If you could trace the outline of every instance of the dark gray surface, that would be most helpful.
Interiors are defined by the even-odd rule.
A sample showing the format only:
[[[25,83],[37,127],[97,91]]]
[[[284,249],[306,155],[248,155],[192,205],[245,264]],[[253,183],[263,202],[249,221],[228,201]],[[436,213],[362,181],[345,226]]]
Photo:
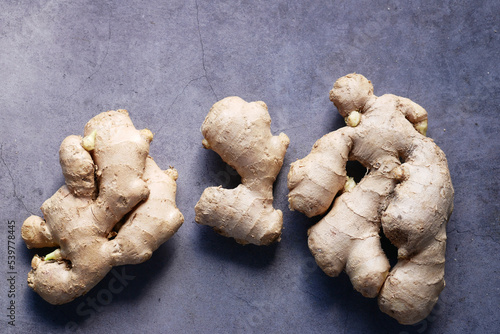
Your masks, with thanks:
[[[0,267],[2,282],[0,292],[0,331],[59,333],[74,328],[95,333],[194,332],[373,333],[492,333],[498,331],[500,295],[499,135],[500,83],[499,70],[500,2],[493,1],[298,1],[2,1],[0,7]],[[365,75],[374,83],[376,95],[391,93],[411,98],[429,111],[429,134],[447,155],[456,192],[454,213],[449,223],[445,289],[431,317],[416,326],[402,326],[379,311],[375,300],[366,299],[354,291],[346,275],[330,279],[317,268],[307,248],[306,230],[316,220],[288,210],[286,179],[290,163],[307,155],[316,139],[342,125],[342,120],[328,99],[328,92],[336,78],[354,71]],[[20,238],[21,222],[31,214],[40,214],[39,206],[63,184],[56,152],[64,136],[82,133],[84,124],[97,113],[116,108],[128,109],[137,128],[148,127],[156,134],[150,152],[161,167],[175,166],[179,172],[177,201],[186,221],[179,231],[144,264],[117,268],[87,295],[63,306],[50,306],[27,287],[26,278],[34,251],[28,251]],[[241,246],[194,223],[194,206],[205,187],[238,182],[215,153],[202,149],[199,128],[212,103],[228,95],[238,95],[247,100],[263,100],[268,104],[274,133],[284,132],[292,139],[282,172],[275,186],[275,206],[284,212],[284,229],[281,243],[268,247]],[[16,328],[8,326],[7,241],[7,221],[16,221]],[[122,274],[128,276],[119,292],[109,295],[109,284]]]

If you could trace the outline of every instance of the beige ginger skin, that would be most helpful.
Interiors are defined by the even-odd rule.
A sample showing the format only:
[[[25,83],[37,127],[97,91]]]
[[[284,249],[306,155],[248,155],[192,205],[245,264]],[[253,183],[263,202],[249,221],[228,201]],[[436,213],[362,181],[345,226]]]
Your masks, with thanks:
[[[64,304],[88,292],[115,266],[140,263],[149,259],[154,251],[177,231],[184,219],[175,202],[177,171],[172,168],[163,172],[148,154],[153,135],[149,130],[136,130],[126,110],[103,112],[90,120],[85,127],[85,138],[72,135],[63,140],[60,149],[60,161],[66,183],[50,198],[44,202],[41,208],[44,218],[32,215],[22,225],[22,236],[28,248],[57,247],[56,251],[44,257],[35,256],[32,261],[32,269],[28,276],[28,285],[50,304]]]
[[[346,120],[347,126],[324,136],[316,142],[310,154],[304,158],[293,163],[288,176],[289,198],[290,208],[304,213],[309,217],[325,213],[334,200],[333,207],[320,222],[310,228],[308,240],[309,247],[318,264],[327,275],[336,276],[345,269],[355,289],[367,297],[378,297],[379,308],[403,324],[413,324],[425,318],[431,311],[445,285],[444,274],[446,239],[446,224],[452,212],[454,193],[445,155],[433,141],[425,136],[427,125],[427,113],[423,108],[408,99],[388,94],[378,97],[373,94],[373,86],[363,75],[349,74],[336,81],[329,97]],[[369,172],[357,185],[352,185],[352,180],[346,183],[346,164],[347,160],[357,160],[366,167]],[[392,270],[380,244],[379,228],[398,249],[398,262]]]
[[[242,183],[234,189],[226,189],[219,187],[206,188],[195,207],[195,221],[200,224],[211,226],[217,232],[225,236],[234,238],[238,243],[243,244],[267,245],[280,239],[283,224],[282,211],[273,209],[273,184],[282,166],[284,158],[289,142],[288,137],[283,133],[273,137],[270,130],[271,119],[266,104],[261,101],[249,103],[238,97],[227,97],[214,104],[203,123],[201,130],[204,137],[203,144],[205,148],[214,150],[228,164],[236,170],[241,177]]]

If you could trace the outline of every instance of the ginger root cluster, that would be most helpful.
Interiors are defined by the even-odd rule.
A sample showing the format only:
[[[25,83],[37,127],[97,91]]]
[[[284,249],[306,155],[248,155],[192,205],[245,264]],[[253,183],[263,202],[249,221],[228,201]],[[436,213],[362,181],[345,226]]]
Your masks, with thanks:
[[[453,208],[453,189],[445,155],[433,141],[425,136],[427,125],[427,113],[423,108],[408,99],[389,94],[378,97],[373,94],[373,86],[363,75],[349,74],[336,81],[329,97],[346,121],[347,126],[324,136],[315,143],[309,155],[293,163],[288,174],[289,200],[290,208],[301,212],[310,217],[326,213],[333,201],[333,208],[316,224],[310,228],[308,239],[309,247],[318,264],[327,275],[336,276],[345,269],[355,289],[367,297],[377,297],[381,310],[404,324],[413,324],[425,318],[431,311],[445,285],[444,272],[446,237],[446,225]],[[366,167],[368,172],[357,185],[352,185],[346,174],[346,164],[348,160],[356,160]],[[380,242],[380,229],[398,249],[398,263],[392,270]]]
[[[32,269],[28,276],[28,285],[50,304],[64,304],[86,293],[100,281],[114,266],[140,263],[149,259],[154,251],[177,231],[184,219],[175,202],[177,172],[173,167],[163,172],[149,155],[149,147],[154,135],[148,130],[136,130],[125,109],[102,113],[91,119],[85,127],[84,138],[73,135],[64,139],[59,150],[60,161],[66,184],[42,205],[43,218],[36,216],[28,217],[22,227],[22,236],[28,248],[58,247],[55,251],[44,257],[36,255],[32,261]]]
[[[280,239],[283,223],[283,215],[281,211],[273,208],[273,184],[282,166],[284,158],[290,139],[283,133],[273,137],[270,128],[271,120],[266,104],[261,101],[249,103],[238,97],[227,97],[213,105],[202,126],[201,130],[204,137],[203,144],[205,148],[213,150],[220,155],[223,160],[236,170],[241,177],[242,183],[234,189],[225,189],[221,187],[212,187],[205,189],[195,208],[196,215],[195,219],[197,223],[213,227],[215,231],[222,235],[234,238],[239,243],[244,244],[267,245]]]

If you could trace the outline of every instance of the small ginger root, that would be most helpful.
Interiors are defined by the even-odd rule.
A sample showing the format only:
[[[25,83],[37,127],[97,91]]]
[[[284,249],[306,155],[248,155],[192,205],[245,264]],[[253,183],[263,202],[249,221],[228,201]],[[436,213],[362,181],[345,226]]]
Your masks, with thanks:
[[[35,256],[32,261],[32,269],[28,276],[28,283],[43,299],[52,304],[64,304],[88,292],[115,266],[140,263],[150,258],[153,251],[174,234],[185,220],[175,203],[177,172],[173,169],[162,171],[148,154],[152,133],[148,130],[136,130],[125,109],[98,114],[86,124],[84,138],[72,135],[63,140],[59,151],[60,161],[66,184],[59,189],[53,196],[44,202],[41,208],[44,218],[33,216],[26,219],[22,227],[22,236],[28,248],[58,247],[55,251],[44,257]]]
[[[242,183],[234,189],[224,189],[220,187],[206,188],[195,207],[195,221],[200,224],[211,226],[217,232],[225,236],[234,238],[239,244],[246,244],[267,245],[280,239],[283,224],[282,211],[273,209],[273,184],[282,166],[289,140],[283,132],[278,136],[272,136],[270,129],[271,120],[266,104],[261,101],[249,103],[238,97],[227,97],[213,105],[202,126],[201,130],[204,137],[203,146],[211,149],[220,155],[223,160],[236,170],[241,177]]]
[[[408,99],[388,94],[378,97],[373,94],[373,86],[363,75],[349,74],[336,81],[329,97],[346,120],[347,126],[324,136],[316,142],[310,154],[304,158],[293,163],[288,176],[289,198],[290,208],[304,213],[309,217],[325,213],[334,201],[331,211],[318,223],[309,229],[308,245],[317,263],[327,275],[336,276],[345,269],[355,289],[367,297],[378,297],[379,308],[403,324],[413,324],[425,318],[431,311],[445,285],[444,270],[446,239],[446,224],[452,212],[454,193],[445,155],[431,139],[425,137],[427,126],[427,112],[420,106]],[[347,160],[357,160],[370,171],[357,185],[346,185],[346,164]],[[381,247],[379,234],[381,226],[385,235],[398,249],[398,264],[391,270],[386,256]],[[334,199],[345,188],[351,188]]]

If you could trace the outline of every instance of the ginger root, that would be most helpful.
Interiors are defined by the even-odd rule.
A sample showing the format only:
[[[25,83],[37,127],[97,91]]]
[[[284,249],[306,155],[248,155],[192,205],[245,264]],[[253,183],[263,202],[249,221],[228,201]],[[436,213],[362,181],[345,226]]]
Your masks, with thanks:
[[[270,129],[271,119],[265,103],[261,101],[249,103],[238,97],[227,97],[213,105],[202,126],[201,130],[204,137],[203,144],[205,148],[210,148],[220,155],[223,160],[236,170],[241,177],[242,183],[234,189],[223,189],[221,186],[206,188],[195,207],[195,221],[200,224],[212,226],[215,231],[227,237],[232,237],[240,244],[268,245],[280,238],[283,223],[282,212],[273,208],[273,184],[282,166],[289,140],[283,132],[278,136],[272,136]]]
[[[454,193],[445,155],[433,141],[425,136],[427,125],[427,113],[422,107],[408,99],[388,94],[378,97],[373,94],[373,86],[363,75],[349,74],[336,81],[329,97],[346,120],[347,126],[324,136],[316,142],[310,154],[304,158],[293,163],[288,176],[289,198],[290,208],[300,211],[310,217],[325,213],[334,201],[331,211],[318,223],[309,229],[308,245],[318,264],[327,275],[336,276],[345,269],[355,289],[367,297],[378,297],[379,306],[382,311],[397,319],[401,324],[413,324],[425,318],[431,311],[445,285],[444,270],[446,239],[446,224],[452,211]],[[346,186],[346,164],[347,160],[357,160],[370,171],[355,187],[350,180]],[[398,249],[398,262],[392,270],[381,246],[379,233],[381,226],[385,235]],[[334,200],[344,188],[348,189]]]
[[[22,227],[22,236],[28,248],[58,247],[55,251],[44,257],[35,256],[32,261],[32,269],[28,276],[28,285],[50,304],[64,304],[88,292],[115,266],[140,263],[150,258],[153,251],[174,234],[185,220],[175,205],[177,171],[172,168],[163,172],[148,154],[153,135],[149,130],[136,130],[125,109],[101,113],[90,120],[85,127],[85,138],[72,135],[63,140],[59,151],[60,161],[66,184],[59,189],[53,196],[44,202],[41,208],[44,218],[33,216],[26,219]]]

